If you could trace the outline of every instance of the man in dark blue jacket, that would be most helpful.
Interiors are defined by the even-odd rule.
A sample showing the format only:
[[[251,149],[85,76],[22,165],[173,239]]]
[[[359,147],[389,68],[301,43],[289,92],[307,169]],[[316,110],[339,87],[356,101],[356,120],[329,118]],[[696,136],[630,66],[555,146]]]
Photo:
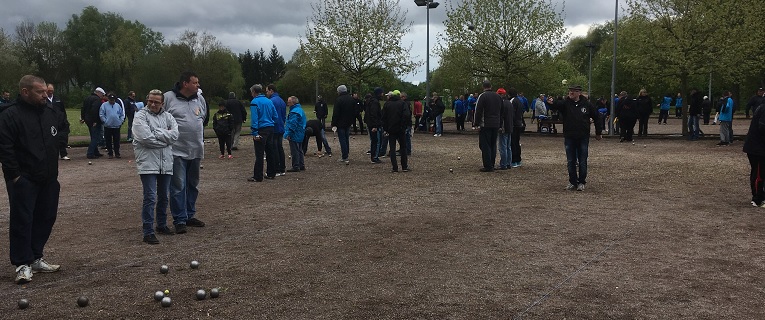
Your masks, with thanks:
[[[10,214],[9,218],[10,258],[12,264],[16,266],[16,284],[22,284],[31,281],[33,272],[56,272],[61,266],[47,263],[43,258],[43,249],[49,238],[56,219],[61,185],[57,182],[59,149],[63,139],[59,132],[65,128],[64,114],[47,104],[46,85],[44,79],[26,74],[19,83],[20,90],[19,99],[0,114],[0,160],[9,196]]]
[[[491,83],[484,80],[483,85],[484,92],[479,95],[476,104],[473,126],[474,130],[479,130],[479,145],[482,155],[482,161],[483,167],[479,170],[482,172],[493,172],[497,153],[497,145],[498,133],[501,122],[501,110],[503,103],[502,97],[491,89]]]
[[[282,176],[286,174],[286,161],[283,145],[283,135],[285,130],[285,126],[287,113],[287,106],[285,101],[280,97],[274,84],[269,84],[266,89],[266,95],[272,102],[277,112],[278,119],[274,125],[274,134],[271,138],[274,140],[272,145],[276,148],[275,150],[277,158],[277,176]]]
[[[547,98],[552,110],[558,111],[563,121],[564,146],[566,151],[568,173],[569,175],[569,183],[565,190],[573,190],[584,191],[586,183],[587,173],[587,166],[589,139],[591,130],[590,123],[594,121],[596,129],[596,140],[602,140],[602,125],[598,120],[598,111],[585,97],[581,95],[582,87],[577,85],[568,88],[568,95],[565,99],[554,101],[552,97]],[[577,165],[579,169],[577,174]]]

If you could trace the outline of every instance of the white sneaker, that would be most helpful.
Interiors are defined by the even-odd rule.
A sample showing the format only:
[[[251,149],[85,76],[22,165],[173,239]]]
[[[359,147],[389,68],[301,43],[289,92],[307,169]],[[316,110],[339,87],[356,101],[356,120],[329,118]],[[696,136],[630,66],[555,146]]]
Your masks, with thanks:
[[[32,270],[30,266],[28,265],[22,265],[16,268],[16,270],[17,276],[16,274],[15,282],[18,284],[23,284],[32,281]]]
[[[580,183],[580,185],[579,183],[576,189],[578,191],[584,191],[585,189],[585,185]]]
[[[432,136],[437,137],[438,137],[438,134],[435,134]]]
[[[567,190],[571,191],[576,189],[577,187],[574,185],[569,183],[565,189],[566,190]]]
[[[751,201],[750,203],[752,206],[753,207],[759,207],[759,205],[757,205],[755,201]]]
[[[59,271],[60,267],[60,265],[56,265],[47,263],[43,258],[39,258],[32,263],[31,266],[32,271],[36,273],[38,272],[47,273]]]
[[[63,156],[62,158],[61,156],[61,160],[71,160],[71,158],[67,156]]]

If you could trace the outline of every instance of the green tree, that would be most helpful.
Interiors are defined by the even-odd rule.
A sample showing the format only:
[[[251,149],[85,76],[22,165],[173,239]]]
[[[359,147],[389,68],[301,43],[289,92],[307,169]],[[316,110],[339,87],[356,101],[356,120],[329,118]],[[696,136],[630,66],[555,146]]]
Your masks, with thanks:
[[[400,75],[411,73],[420,63],[412,61],[409,56],[410,47],[404,47],[400,36],[409,32],[412,23],[406,21],[406,11],[402,11],[398,1],[390,0],[372,0],[364,2],[349,0],[327,0],[312,3],[313,15],[307,24],[305,38],[300,40],[301,47],[313,62],[305,64],[304,72],[311,76],[321,75],[323,79],[334,79],[339,82],[346,82],[358,88],[362,87],[374,77],[385,71]]]
[[[761,70],[756,60],[750,57],[764,53],[758,31],[765,30],[763,21],[752,8],[757,6],[755,0],[743,0],[735,6],[724,0],[628,0],[631,23],[622,32],[625,45],[630,48],[621,57],[627,67],[655,77],[675,77],[679,82],[679,90],[686,96],[694,80],[706,77],[712,72],[736,85],[740,76]],[[687,99],[683,99],[684,117],[687,120]],[[687,122],[683,121],[682,132],[685,136],[688,132]]]
[[[12,93],[18,93],[18,84],[21,77],[27,74],[32,74],[36,72],[36,68],[25,59],[21,59],[21,55],[13,41],[10,35],[6,33],[4,29],[0,28],[0,70],[3,70],[0,74],[0,91],[6,90]]]
[[[550,80],[539,78],[540,70],[545,67],[553,53],[559,51],[567,39],[563,25],[562,10],[558,10],[548,2],[529,0],[465,0],[455,5],[447,3],[446,31],[440,43],[440,50],[441,59],[449,71],[445,76],[467,79],[466,86],[473,85],[476,79],[482,80],[487,78],[498,84],[506,85],[524,83],[537,87]]]

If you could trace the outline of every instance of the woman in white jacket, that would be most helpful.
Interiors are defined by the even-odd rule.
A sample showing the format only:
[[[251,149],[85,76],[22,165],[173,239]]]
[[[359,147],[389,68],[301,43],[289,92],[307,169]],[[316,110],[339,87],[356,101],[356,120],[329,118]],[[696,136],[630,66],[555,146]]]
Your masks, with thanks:
[[[173,172],[173,164],[172,145],[179,138],[178,126],[174,117],[164,110],[164,97],[161,90],[150,90],[146,100],[146,106],[135,114],[132,128],[134,149],[137,169],[143,186],[143,205],[142,210],[143,232],[143,241],[149,244],[159,244],[158,240],[153,229],[155,208],[156,205],[156,232],[161,234],[172,235],[173,231],[167,227],[167,211],[169,187]]]

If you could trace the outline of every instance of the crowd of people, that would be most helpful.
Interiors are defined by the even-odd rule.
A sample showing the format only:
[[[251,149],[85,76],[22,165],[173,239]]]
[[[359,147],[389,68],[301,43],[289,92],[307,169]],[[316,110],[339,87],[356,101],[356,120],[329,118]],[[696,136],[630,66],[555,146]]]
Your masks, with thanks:
[[[80,121],[88,126],[91,139],[86,155],[90,159],[101,157],[98,146],[103,139],[109,157],[120,157],[120,127],[128,120],[128,137],[134,149],[136,166],[143,189],[143,200],[141,213],[143,241],[149,244],[159,244],[157,236],[188,233],[187,227],[204,227],[205,223],[197,217],[196,203],[204,148],[204,131],[208,118],[212,118],[220,149],[219,159],[233,159],[232,150],[237,150],[242,125],[247,119],[247,110],[233,92],[218,105],[218,111],[210,117],[206,99],[201,94],[199,78],[194,72],[183,72],[172,90],[165,92],[155,89],[147,93],[144,104],[131,91],[125,101],[99,87],[83,103]],[[426,105],[416,98],[412,104],[404,91],[376,88],[362,99],[349,93],[345,84],[337,87],[338,96],[330,116],[326,102],[320,96],[314,110],[317,119],[309,120],[296,95],[283,100],[274,84],[250,86],[250,132],[255,154],[253,172],[248,181],[259,182],[292,172],[304,171],[309,139],[315,137],[319,156],[333,156],[325,133],[327,117],[340,145],[340,163],[350,164],[350,133],[366,127],[370,145],[368,153],[371,164],[380,164],[385,156],[389,156],[392,173],[411,171],[408,159],[412,155],[411,133],[431,129],[436,138],[442,135],[445,106],[441,97],[434,92]],[[9,194],[10,210],[10,259],[16,270],[16,283],[30,282],[34,272],[56,272],[61,267],[45,261],[43,251],[56,219],[60,186],[57,179],[59,159],[69,160],[66,149],[69,129],[63,102],[54,93],[54,87],[39,77],[28,75],[20,79],[18,99],[13,101],[3,95],[6,102],[0,106],[0,160]],[[484,81],[483,92],[458,97],[452,102],[458,131],[465,131],[465,120],[477,132],[482,161],[481,173],[522,166],[520,136],[525,129],[524,113],[533,109],[536,120],[555,114],[562,123],[568,175],[566,190],[584,191],[587,183],[589,141],[594,123],[596,140],[600,140],[610,115],[603,99],[591,103],[580,86],[571,85],[566,96],[557,98],[542,95],[530,102],[513,88],[493,90],[490,81]],[[746,106],[753,116],[744,148],[751,165],[752,206],[765,207],[765,190],[761,170],[765,164],[765,132],[765,91],[761,87]],[[630,98],[626,91],[619,94],[613,118],[620,128],[621,141],[632,141],[634,124],[639,123],[638,136],[647,135],[647,119],[654,104],[643,89],[636,98]],[[714,122],[720,124],[721,146],[732,143],[731,121],[734,104],[729,91],[719,100]],[[711,102],[694,89],[689,95],[689,128],[693,129],[690,139],[697,139],[700,133],[699,124]],[[666,119],[672,98],[668,94],[660,104],[659,122]],[[288,170],[282,140],[288,140],[291,162]],[[169,207],[173,229],[168,226],[167,208]],[[498,153],[500,166],[495,166]]]

